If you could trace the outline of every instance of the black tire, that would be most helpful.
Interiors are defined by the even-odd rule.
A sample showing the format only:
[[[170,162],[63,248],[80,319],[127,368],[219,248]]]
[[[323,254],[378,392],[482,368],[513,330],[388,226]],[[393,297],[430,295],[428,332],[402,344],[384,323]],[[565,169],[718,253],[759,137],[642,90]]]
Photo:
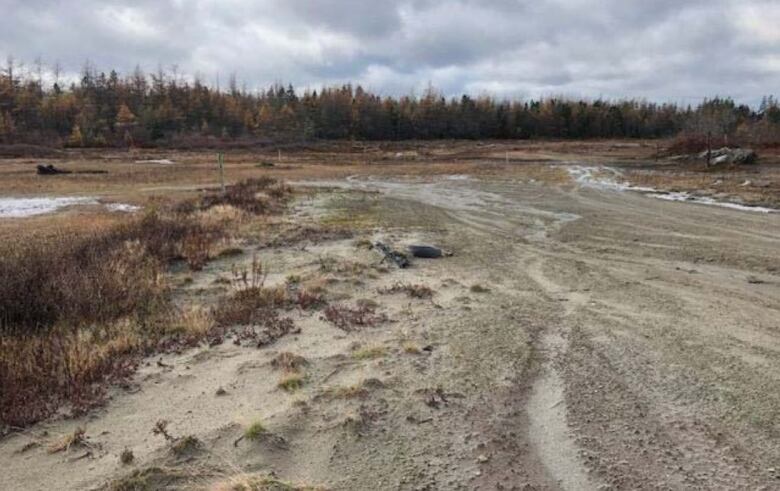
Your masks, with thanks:
[[[424,246],[412,245],[408,247],[408,248],[411,253],[414,257],[421,258],[441,258],[443,254],[442,255],[442,250],[435,247],[429,246]]]

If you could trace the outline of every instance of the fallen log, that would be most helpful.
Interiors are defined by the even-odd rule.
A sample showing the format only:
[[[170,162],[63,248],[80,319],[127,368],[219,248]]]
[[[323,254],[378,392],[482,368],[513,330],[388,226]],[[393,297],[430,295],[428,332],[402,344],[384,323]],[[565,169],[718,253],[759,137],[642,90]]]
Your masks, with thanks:
[[[37,165],[37,175],[50,175],[69,174],[72,172],[70,171],[56,168],[51,164],[47,165]]]

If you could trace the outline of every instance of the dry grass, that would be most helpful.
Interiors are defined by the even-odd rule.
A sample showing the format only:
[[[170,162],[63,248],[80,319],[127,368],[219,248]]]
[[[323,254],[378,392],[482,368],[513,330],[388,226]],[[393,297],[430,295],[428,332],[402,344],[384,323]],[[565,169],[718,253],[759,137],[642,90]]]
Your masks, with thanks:
[[[280,480],[272,476],[255,474],[240,474],[213,484],[209,489],[212,491],[325,491],[326,488],[302,484],[294,484]]]
[[[254,214],[265,214],[279,210],[292,193],[292,189],[270,177],[262,177],[244,181],[227,187],[226,192],[210,194],[201,200],[200,207],[206,209],[216,206],[230,206]]]
[[[351,386],[347,386],[333,387],[329,388],[325,391],[325,395],[329,398],[334,399],[350,399],[363,398],[368,395],[368,390],[361,384],[356,384]]]
[[[299,373],[295,372],[291,372],[282,376],[277,385],[281,389],[287,392],[294,392],[302,389],[305,382],[305,376]]]
[[[433,298],[434,292],[430,287],[420,284],[410,284],[396,283],[388,288],[380,289],[379,294],[389,294],[404,293],[411,298],[422,299],[428,299]]]
[[[406,341],[408,342],[403,343],[402,348],[405,353],[410,354],[420,354],[421,350],[419,346],[415,343],[410,341]]]
[[[361,276],[371,267],[367,264],[350,260],[331,257],[328,256],[319,258],[320,267],[320,271],[324,273],[332,273],[353,276]]]
[[[347,386],[342,386],[330,387],[324,391],[323,395],[331,399],[362,399],[368,397],[368,396],[372,390],[380,389],[384,387],[383,382],[375,378],[367,378],[353,385]]]
[[[369,360],[378,358],[383,357],[387,354],[387,348],[380,346],[372,346],[358,349],[352,352],[352,358],[356,360]]]
[[[49,445],[48,450],[49,453],[56,453],[70,450],[71,448],[78,447],[82,447],[87,445],[85,436],[86,432],[84,428],[78,426],[73,433],[65,435],[56,441]]]
[[[244,438],[251,441],[257,441],[267,433],[267,429],[261,421],[254,421],[246,428],[243,434]]]
[[[296,372],[308,365],[308,361],[302,356],[287,352],[282,352],[273,359],[271,363],[274,368],[283,370],[289,372]]]
[[[175,456],[180,458],[188,456],[199,451],[203,448],[202,442],[196,437],[192,435],[188,435],[174,441],[171,445],[170,452]]]
[[[324,318],[342,330],[349,332],[361,327],[372,327],[388,319],[384,314],[377,314],[374,307],[367,305],[360,305],[354,308],[344,305],[330,305],[324,311]]]
[[[173,306],[166,278],[166,266],[169,261],[183,259],[195,270],[210,259],[212,246],[225,235],[227,224],[202,223],[195,212],[168,207],[149,211],[145,215],[102,228],[89,235],[50,234],[36,241],[4,241],[0,246],[0,270],[4,273],[0,286],[0,388],[0,422],[13,427],[22,427],[48,416],[64,403],[69,403],[73,413],[78,414],[104,402],[106,384],[124,380],[134,372],[138,357],[159,350],[176,350],[196,344],[214,333],[215,325],[211,313],[203,309],[179,309]],[[249,209],[248,200],[241,203]],[[242,193],[252,188],[243,186]],[[205,209],[198,205],[198,214]]]
[[[131,473],[108,484],[105,489],[112,491],[155,491],[165,489],[181,489],[184,482],[202,480],[212,475],[205,475],[193,466],[190,466],[185,469],[173,467],[152,467],[136,470]]]

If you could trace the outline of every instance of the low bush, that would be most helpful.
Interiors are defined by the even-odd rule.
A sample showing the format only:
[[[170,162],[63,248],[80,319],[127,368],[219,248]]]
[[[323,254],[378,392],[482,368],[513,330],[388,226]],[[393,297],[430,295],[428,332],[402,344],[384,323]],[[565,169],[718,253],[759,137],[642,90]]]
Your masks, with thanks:
[[[163,208],[89,235],[78,236],[62,234],[33,242],[11,241],[0,244],[0,422],[6,427],[22,427],[49,416],[64,403],[69,403],[74,413],[80,413],[103,402],[107,384],[124,380],[133,373],[139,356],[159,350],[176,350],[215,336],[211,312],[180,310],[173,306],[165,277],[169,261],[185,260],[193,270],[202,267],[212,256],[212,249],[226,236],[229,220],[205,220],[201,204]],[[289,194],[289,188],[269,179],[231,186],[225,195],[209,195],[215,206],[222,200],[256,214],[278,209]],[[261,289],[261,293],[248,289],[216,313],[219,321],[253,315],[246,306],[274,306],[297,301],[283,291],[279,294]],[[289,331],[292,327],[278,318],[276,324]],[[314,301],[306,296],[306,304]],[[258,189],[266,190],[260,197]]]

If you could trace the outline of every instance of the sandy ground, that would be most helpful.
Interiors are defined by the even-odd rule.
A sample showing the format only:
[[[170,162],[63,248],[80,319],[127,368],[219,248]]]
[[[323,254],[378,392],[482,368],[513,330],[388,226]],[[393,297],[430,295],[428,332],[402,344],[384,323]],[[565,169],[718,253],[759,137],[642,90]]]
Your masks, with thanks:
[[[79,420],[51,420],[0,440],[0,489],[101,489],[137,471],[136,489],[207,489],[220,479],[241,472],[273,472],[283,479],[333,489],[777,489],[780,485],[780,271],[780,216],[657,199],[633,192],[546,182],[520,174],[391,177],[364,172],[364,176],[298,181],[316,191],[298,200],[290,216],[297,224],[355,220],[362,227],[355,239],[383,240],[398,246],[430,242],[454,253],[440,260],[417,260],[407,271],[379,265],[380,256],[348,239],[257,250],[260,259],[271,268],[270,282],[283,282],[286,276],[324,277],[329,299],[345,303],[375,302],[388,321],[346,333],[323,320],[320,313],[287,312],[302,330],[264,348],[223,344],[150,359],[127,389],[116,389],[107,407]],[[213,279],[230,271],[232,262],[249,263],[254,247],[250,237],[241,257],[215,262],[193,276],[182,296],[207,299],[220,292]],[[303,389],[289,394],[276,386],[282,374],[270,363],[279,352],[292,352],[308,359]],[[165,440],[150,431],[163,418],[174,436],[195,435],[202,446],[174,456]],[[83,425],[91,446],[53,455],[46,451],[46,443]],[[398,283],[427,285],[436,292],[431,300],[379,292]],[[269,434],[256,442],[238,439],[249,424],[261,419]],[[121,450],[130,448],[137,459],[128,466],[119,462]],[[323,259],[346,267],[323,271]]]

